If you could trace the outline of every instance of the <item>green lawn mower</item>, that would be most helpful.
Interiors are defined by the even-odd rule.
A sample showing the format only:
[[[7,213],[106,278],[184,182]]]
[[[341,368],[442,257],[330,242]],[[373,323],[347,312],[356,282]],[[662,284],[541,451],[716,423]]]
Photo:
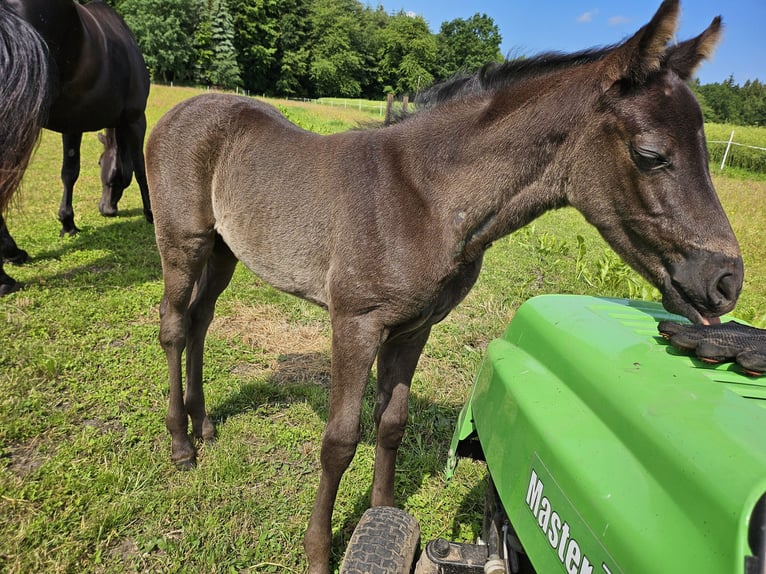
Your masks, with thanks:
[[[536,296],[521,306],[504,335],[490,343],[469,398],[460,415],[449,452],[447,475],[454,473],[461,456],[485,460],[489,477],[482,538],[472,545],[439,539],[421,545],[418,522],[404,511],[386,507],[370,508],[362,517],[350,541],[341,570],[342,574],[465,574],[557,573],[578,574],[667,573],[763,574],[766,570],[766,377],[749,377],[736,362],[711,364],[672,346],[658,331],[660,321],[686,322],[655,303],[565,295]]]

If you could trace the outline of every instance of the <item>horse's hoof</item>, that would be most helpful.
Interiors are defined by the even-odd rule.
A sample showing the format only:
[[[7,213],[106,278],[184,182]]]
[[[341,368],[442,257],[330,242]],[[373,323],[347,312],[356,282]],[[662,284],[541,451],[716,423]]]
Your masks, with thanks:
[[[153,214],[151,210],[145,210],[144,213],[147,222],[151,224],[155,223],[154,222]]]
[[[78,233],[80,232],[80,229],[73,225],[70,229],[70,227],[62,227],[61,231],[60,232],[60,238],[62,238],[67,235],[71,237],[73,237]]]
[[[12,284],[4,283],[0,284],[0,297],[6,296],[12,293],[21,290],[22,284],[14,281]]]
[[[17,249],[13,255],[5,255],[2,259],[6,262],[15,265],[21,265],[27,263],[30,259],[29,255],[26,251],[21,249]]]

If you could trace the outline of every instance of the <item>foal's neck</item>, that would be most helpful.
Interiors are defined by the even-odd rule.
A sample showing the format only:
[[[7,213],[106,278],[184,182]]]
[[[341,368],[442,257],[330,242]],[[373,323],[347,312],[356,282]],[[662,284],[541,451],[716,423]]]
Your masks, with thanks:
[[[455,259],[473,262],[495,240],[522,227],[546,211],[566,205],[566,190],[582,117],[582,102],[562,95],[565,88],[560,86],[533,94],[523,91],[500,93],[481,101],[446,104],[426,114],[413,126],[410,142],[414,149],[416,180],[422,183],[420,192],[431,196],[434,214],[447,234],[452,236],[456,246]],[[565,106],[562,102],[577,102]]]

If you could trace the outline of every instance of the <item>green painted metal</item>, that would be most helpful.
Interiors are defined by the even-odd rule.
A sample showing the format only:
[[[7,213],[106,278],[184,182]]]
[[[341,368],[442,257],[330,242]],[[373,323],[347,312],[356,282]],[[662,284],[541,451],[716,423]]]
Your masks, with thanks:
[[[752,554],[747,542],[748,526],[756,503],[766,490],[766,380],[743,376],[731,365],[711,366],[675,351],[657,334],[657,321],[668,318],[682,321],[653,303],[563,295],[535,297],[520,307],[503,337],[491,342],[455,432],[451,453],[455,453],[460,442],[477,432],[492,477],[508,515],[537,571],[604,574],[657,572],[744,573],[745,556]],[[453,456],[447,473],[457,464]]]

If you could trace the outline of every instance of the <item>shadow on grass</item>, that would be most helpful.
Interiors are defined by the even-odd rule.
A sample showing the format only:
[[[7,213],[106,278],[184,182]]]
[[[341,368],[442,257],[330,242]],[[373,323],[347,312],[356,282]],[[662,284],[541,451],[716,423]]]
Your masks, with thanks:
[[[153,226],[144,220],[141,208],[122,211],[105,226],[83,226],[75,237],[62,239],[50,244],[47,249],[30,253],[31,259],[23,267],[38,270],[37,274],[27,274],[23,281],[24,287],[42,283],[54,288],[67,287],[78,284],[91,285],[95,282],[104,287],[123,287],[161,279],[160,260],[155,241]],[[78,253],[84,253],[90,251],[109,252],[84,264],[69,266],[64,270],[58,265],[48,265],[49,262],[64,261]],[[19,245],[23,250],[25,245]],[[57,267],[57,271],[50,270]]]

